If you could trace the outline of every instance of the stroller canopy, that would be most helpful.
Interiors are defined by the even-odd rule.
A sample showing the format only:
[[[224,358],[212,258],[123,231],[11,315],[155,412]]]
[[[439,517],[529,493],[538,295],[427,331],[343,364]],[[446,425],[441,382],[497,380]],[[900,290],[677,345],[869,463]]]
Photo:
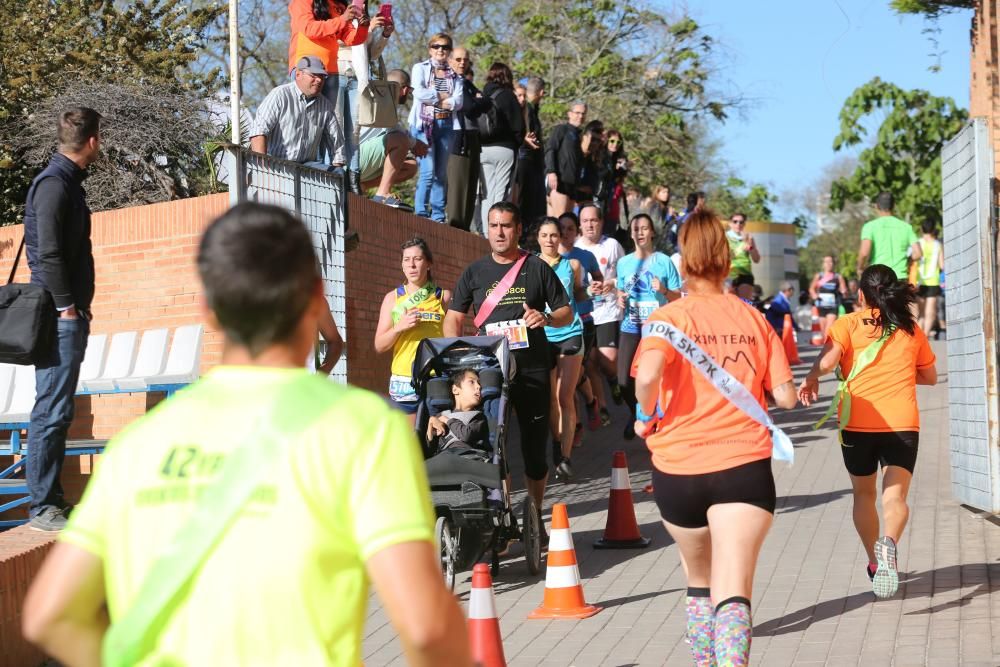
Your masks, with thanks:
[[[495,359],[506,383],[510,382],[515,372],[514,363],[509,351],[507,338],[503,336],[474,336],[470,337],[438,338],[428,338],[421,341],[415,355],[412,374],[412,383],[418,394],[422,395],[426,381],[432,377],[442,375],[443,371],[463,366],[480,368],[485,358]]]

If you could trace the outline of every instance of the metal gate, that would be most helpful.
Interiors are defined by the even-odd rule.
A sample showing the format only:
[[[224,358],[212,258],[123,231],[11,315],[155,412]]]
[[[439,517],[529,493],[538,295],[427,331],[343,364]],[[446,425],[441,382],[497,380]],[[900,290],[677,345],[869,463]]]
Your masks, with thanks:
[[[962,503],[991,512],[1000,512],[1000,440],[998,436],[996,272],[996,241],[992,186],[994,161],[985,119],[974,119],[958,135],[945,145],[942,151],[943,229],[947,289],[946,293],[950,456],[953,495]]]
[[[295,213],[305,224],[311,233],[324,284],[324,293],[339,331],[345,342],[344,350],[330,377],[341,383],[347,383],[347,356],[346,289],[344,236],[346,231],[347,209],[346,189],[343,176],[309,168],[303,165],[251,152],[239,146],[227,145],[229,173],[238,175],[230,185],[230,200],[233,205],[246,201],[253,201],[281,206]]]

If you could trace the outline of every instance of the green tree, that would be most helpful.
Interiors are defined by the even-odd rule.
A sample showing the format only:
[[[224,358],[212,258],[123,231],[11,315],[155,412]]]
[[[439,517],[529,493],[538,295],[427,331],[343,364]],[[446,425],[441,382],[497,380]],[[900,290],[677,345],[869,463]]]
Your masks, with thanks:
[[[840,114],[840,131],[834,140],[834,150],[839,151],[862,144],[867,139],[871,125],[878,124],[874,143],[860,152],[856,169],[849,177],[838,179],[832,183],[830,207],[838,211],[848,202],[856,202],[874,198],[881,190],[892,193],[896,201],[896,214],[916,225],[928,219],[940,224],[942,199],[940,153],[943,144],[958,132],[966,121],[969,114],[950,98],[934,96],[924,90],[904,90],[877,77],[855,90],[845,102]]]
[[[114,85],[135,84],[157,86],[171,94],[179,92],[205,97],[216,89],[220,77],[217,68],[198,71],[191,69],[210,24],[226,9],[224,5],[197,7],[181,0],[135,0],[125,3],[108,0],[0,0],[0,118],[6,138],[23,126],[38,104],[58,93],[54,81],[82,80]],[[39,165],[25,162],[23,152],[14,151],[10,141],[0,144],[0,225],[18,221],[28,183]],[[143,133],[144,127],[135,127],[130,130]]]
[[[736,213],[742,213],[746,215],[748,220],[765,222],[773,220],[771,205],[778,201],[778,197],[770,193],[766,186],[761,184],[749,184],[736,177],[729,177],[725,182],[708,194],[708,206],[725,219]]]
[[[391,38],[385,57],[389,67],[409,68],[414,63],[427,58],[426,40],[439,30],[452,34],[456,43],[470,48],[480,85],[493,61],[505,62],[518,78],[539,74],[547,83],[541,113],[546,128],[566,121],[565,112],[575,99],[587,101],[590,117],[622,132],[632,165],[629,182],[648,191],[652,185],[668,182],[676,193],[701,188],[715,177],[714,165],[706,159],[711,153],[710,127],[743,103],[740,95],[718,89],[718,52],[715,41],[696,21],[682,13],[670,15],[641,0],[552,0],[543,4],[535,0],[419,0],[392,6],[399,36]]]
[[[980,0],[890,0],[890,7],[899,14],[919,14],[935,20],[944,14],[962,10],[974,9]]]

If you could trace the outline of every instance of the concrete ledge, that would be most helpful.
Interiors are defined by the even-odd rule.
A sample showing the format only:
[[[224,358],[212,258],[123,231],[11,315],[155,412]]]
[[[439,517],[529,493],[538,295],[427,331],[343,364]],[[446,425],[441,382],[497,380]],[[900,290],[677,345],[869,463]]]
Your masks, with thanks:
[[[0,533],[0,648],[0,667],[31,667],[43,663],[45,656],[27,643],[22,637],[20,628],[22,604],[28,588],[55,539],[55,534],[33,531],[25,525]]]

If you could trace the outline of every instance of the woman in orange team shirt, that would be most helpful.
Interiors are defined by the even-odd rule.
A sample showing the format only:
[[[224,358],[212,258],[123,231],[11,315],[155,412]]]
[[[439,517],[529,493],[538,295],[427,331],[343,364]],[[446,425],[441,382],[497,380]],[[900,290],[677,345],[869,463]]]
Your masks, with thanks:
[[[884,265],[871,265],[861,275],[858,300],[862,310],[837,320],[830,330],[823,351],[799,389],[799,397],[806,406],[817,399],[818,378],[839,368],[841,376],[847,378],[834,400],[834,407],[839,403],[843,458],[853,486],[853,520],[868,557],[867,574],[872,581],[873,591],[880,598],[892,597],[898,587],[896,547],[907,522],[909,511],[906,500],[916,459],[919,435],[919,413],[916,398],[916,384],[935,385],[937,380],[935,357],[924,334],[913,315],[912,307],[916,300],[914,288],[906,282],[898,280],[894,270]],[[880,464],[883,470],[882,502],[885,520],[885,533],[879,538],[879,518],[876,510],[877,474]]]
[[[349,46],[364,43],[368,35],[369,20],[358,6],[335,0],[290,0],[288,8],[290,18],[289,71],[291,72],[300,58],[309,55],[318,56],[325,66],[329,75],[336,75],[338,71],[338,40]]]
[[[743,405],[766,421],[766,395],[770,393],[779,407],[790,408],[796,404],[795,384],[779,339],[762,315],[740,299],[722,292],[730,270],[730,251],[723,227],[713,212],[703,209],[691,215],[680,230],[681,274],[686,281],[687,296],[659,308],[647,319],[633,365],[638,400],[636,433],[643,436],[652,455],[654,493],[665,527],[678,546],[687,576],[687,634],[696,665],[748,665],[751,634],[750,600],[753,576],[760,548],[772,522],[776,496],[771,464],[772,442],[767,428],[726,398],[716,386],[702,375],[712,365],[712,377],[721,378],[720,367],[742,385]],[[692,365],[691,341],[712,359],[695,354],[703,371]]]

